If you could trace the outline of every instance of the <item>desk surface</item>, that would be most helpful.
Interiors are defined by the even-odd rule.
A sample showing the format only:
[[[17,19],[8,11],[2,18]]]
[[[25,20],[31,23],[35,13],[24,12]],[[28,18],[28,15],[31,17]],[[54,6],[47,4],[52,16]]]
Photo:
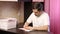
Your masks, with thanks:
[[[51,32],[43,31],[33,31],[27,32],[19,29],[13,28],[14,29],[10,29],[5,32],[9,32],[17,34],[53,34]],[[1,30],[4,31],[6,30]]]
[[[13,33],[18,34],[53,34],[51,32],[43,31],[32,31],[28,32],[21,30],[17,28],[12,28],[14,29],[5,30],[1,30],[0,28],[0,31],[4,31]]]

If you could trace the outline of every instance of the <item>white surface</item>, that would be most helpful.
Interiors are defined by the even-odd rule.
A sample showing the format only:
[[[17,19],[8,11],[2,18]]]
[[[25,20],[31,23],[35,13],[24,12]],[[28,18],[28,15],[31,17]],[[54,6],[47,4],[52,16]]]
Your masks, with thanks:
[[[19,1],[17,0],[0,0],[1,1]]]
[[[12,28],[16,28],[17,20],[14,18],[9,18],[5,19],[0,19],[0,29],[7,30]]]
[[[33,30],[28,30],[24,28],[19,28],[19,29],[29,32]]]
[[[34,2],[44,2],[44,0],[31,0]]]

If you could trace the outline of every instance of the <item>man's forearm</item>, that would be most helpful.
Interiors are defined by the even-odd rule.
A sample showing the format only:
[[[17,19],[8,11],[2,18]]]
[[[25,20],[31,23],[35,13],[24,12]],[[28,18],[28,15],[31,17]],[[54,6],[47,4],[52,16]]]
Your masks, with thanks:
[[[41,26],[39,27],[33,27],[33,30],[48,30],[48,26]]]
[[[22,27],[28,27],[29,23],[25,22],[24,26]]]

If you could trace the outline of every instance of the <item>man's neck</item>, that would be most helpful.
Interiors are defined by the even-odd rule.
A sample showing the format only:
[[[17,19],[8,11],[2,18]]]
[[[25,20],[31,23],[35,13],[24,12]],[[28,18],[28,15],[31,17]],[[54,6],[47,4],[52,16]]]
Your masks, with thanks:
[[[42,12],[40,12],[38,17],[42,15],[43,14],[43,10]]]

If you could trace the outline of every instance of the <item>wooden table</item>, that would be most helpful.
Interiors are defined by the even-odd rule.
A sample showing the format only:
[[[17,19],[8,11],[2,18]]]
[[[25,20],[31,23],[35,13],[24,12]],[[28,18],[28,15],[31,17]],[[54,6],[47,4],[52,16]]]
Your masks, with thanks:
[[[51,32],[43,31],[35,31],[27,32],[19,29],[17,28],[19,27],[7,30],[1,30],[0,28],[0,33],[5,34],[53,34]],[[21,26],[21,25],[20,24],[20,26]],[[23,25],[22,24],[22,26],[23,26]]]
[[[6,34],[4,33],[9,34],[7,33],[12,34],[53,34],[51,32],[43,31],[33,31],[27,32],[19,29],[13,28],[14,29],[10,29],[6,31],[7,30],[0,30],[0,33]]]

